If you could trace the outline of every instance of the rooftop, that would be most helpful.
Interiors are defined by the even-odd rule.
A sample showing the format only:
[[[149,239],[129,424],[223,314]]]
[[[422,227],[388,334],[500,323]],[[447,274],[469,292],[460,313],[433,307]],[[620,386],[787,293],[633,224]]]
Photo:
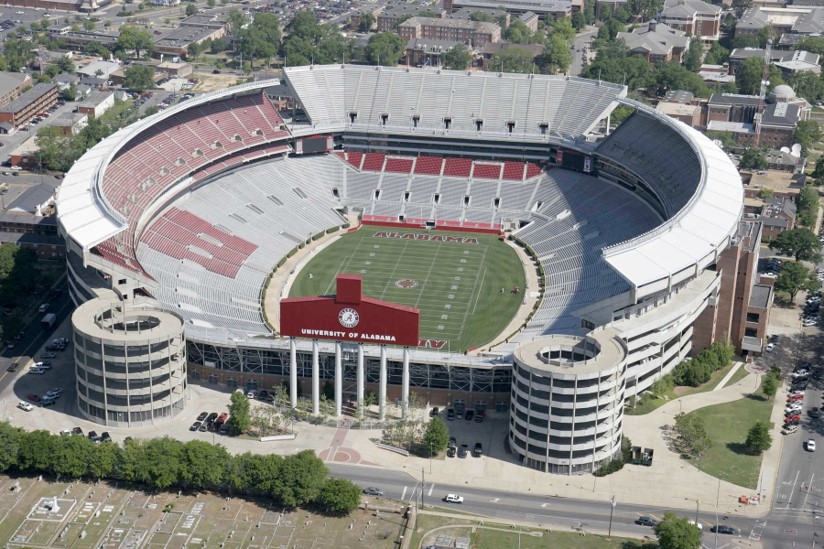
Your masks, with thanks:
[[[486,32],[490,33],[495,32],[501,28],[496,23],[482,22],[460,19],[443,19],[431,17],[412,17],[399,25],[399,28],[417,26],[432,26],[446,28],[451,28],[472,30],[476,32]]]
[[[15,89],[21,86],[26,80],[31,78],[27,74],[18,72],[0,72],[0,97],[7,95]]]
[[[48,83],[39,83],[16,98],[3,107],[0,108],[0,112],[9,113],[16,113],[27,107],[30,104],[55,89],[57,85]]]

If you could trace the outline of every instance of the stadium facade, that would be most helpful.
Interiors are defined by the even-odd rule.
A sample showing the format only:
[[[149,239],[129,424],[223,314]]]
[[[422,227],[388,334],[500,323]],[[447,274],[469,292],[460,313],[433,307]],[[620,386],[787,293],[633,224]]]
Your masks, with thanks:
[[[726,154],[700,133],[627,98],[624,86],[567,77],[335,65],[289,68],[281,81],[253,82],[197,97],[124,128],[89,150],[66,176],[58,194],[59,227],[66,240],[70,291],[76,305],[95,299],[122,301],[124,310],[148,301],[183,318],[189,379],[231,387],[267,388],[285,379],[318,399],[320,382],[335,384],[336,400],[363,399],[364,387],[379,388],[381,410],[394,398],[405,407],[411,390],[432,404],[466,405],[509,413],[509,447],[530,467],[566,475],[594,470],[619,452],[625,400],[643,391],[690,353],[696,330],[704,343],[715,337],[721,278],[719,255],[736,239],[743,202],[741,179]],[[279,337],[265,324],[262,302],[269,273],[301,243],[356,216],[363,222],[410,227],[509,232],[530,250],[543,278],[537,308],[520,330],[498,345],[468,354],[444,352],[441,342],[425,340],[416,347]],[[101,423],[120,422],[124,417],[80,401],[83,414]],[[634,108],[634,113],[609,134],[610,113],[620,104]],[[108,364],[104,359],[94,373],[106,377]],[[146,421],[145,416],[130,416],[125,423]],[[162,395],[157,409],[173,404]],[[159,412],[150,422],[173,417]],[[75,341],[84,330],[75,323]]]

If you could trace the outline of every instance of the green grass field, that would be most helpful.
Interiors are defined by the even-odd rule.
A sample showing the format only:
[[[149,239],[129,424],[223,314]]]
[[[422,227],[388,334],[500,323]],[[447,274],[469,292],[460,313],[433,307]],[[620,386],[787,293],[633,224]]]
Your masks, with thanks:
[[[492,340],[506,327],[522,302],[525,285],[524,269],[515,251],[499,239],[498,235],[401,229],[365,226],[361,230],[347,234],[317,254],[298,274],[290,292],[291,297],[332,294],[335,290],[335,275],[340,274],[361,274],[364,278],[364,294],[369,297],[420,308],[420,339],[448,342],[441,348],[455,352],[482,345]],[[444,241],[387,238],[388,233],[402,236],[408,233],[427,235],[430,239],[440,237]],[[516,287],[522,291],[516,295],[510,291]]]

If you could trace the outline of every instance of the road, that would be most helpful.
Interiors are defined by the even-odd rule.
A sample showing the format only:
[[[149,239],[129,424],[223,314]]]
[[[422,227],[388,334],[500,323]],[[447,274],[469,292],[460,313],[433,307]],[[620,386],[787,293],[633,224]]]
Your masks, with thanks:
[[[588,46],[594,36],[597,35],[598,29],[594,27],[587,27],[587,30],[577,35],[573,43],[572,58],[572,63],[570,69],[570,75],[576,76],[580,75],[584,67],[582,58],[584,54],[583,49]]]
[[[423,493],[425,506],[435,505],[448,511],[452,506],[441,501],[447,493],[455,493],[464,497],[464,503],[453,508],[463,513],[471,513],[490,518],[535,524],[561,531],[579,530],[606,533],[610,526],[610,503],[527,494],[513,494],[508,492],[474,488],[466,485],[448,485],[425,483]],[[704,527],[704,548],[725,547],[733,541],[752,540],[761,542],[765,547],[776,548],[809,546],[817,537],[819,518],[800,522],[797,516],[787,516],[774,512],[763,520],[731,516],[724,517],[698,510],[697,519]],[[403,472],[374,468],[329,463],[328,467],[334,476],[348,478],[362,487],[375,486],[383,490],[386,497],[403,501],[411,505],[419,505],[421,497],[420,481]],[[634,521],[641,515],[647,515],[661,519],[666,509],[621,503],[618,497],[612,520],[612,534],[637,538],[652,534],[651,528],[635,525]],[[713,533],[708,530],[717,522],[737,528],[742,533],[734,536]],[[695,518],[696,514],[679,511],[680,514]]]

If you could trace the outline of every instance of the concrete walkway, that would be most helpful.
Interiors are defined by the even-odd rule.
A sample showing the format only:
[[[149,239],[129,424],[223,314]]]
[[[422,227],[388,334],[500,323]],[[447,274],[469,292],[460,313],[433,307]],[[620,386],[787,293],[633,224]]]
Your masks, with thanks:
[[[729,381],[743,364],[742,362],[736,362],[730,370],[720,382],[716,386],[712,391],[717,391],[721,390],[726,386]]]

